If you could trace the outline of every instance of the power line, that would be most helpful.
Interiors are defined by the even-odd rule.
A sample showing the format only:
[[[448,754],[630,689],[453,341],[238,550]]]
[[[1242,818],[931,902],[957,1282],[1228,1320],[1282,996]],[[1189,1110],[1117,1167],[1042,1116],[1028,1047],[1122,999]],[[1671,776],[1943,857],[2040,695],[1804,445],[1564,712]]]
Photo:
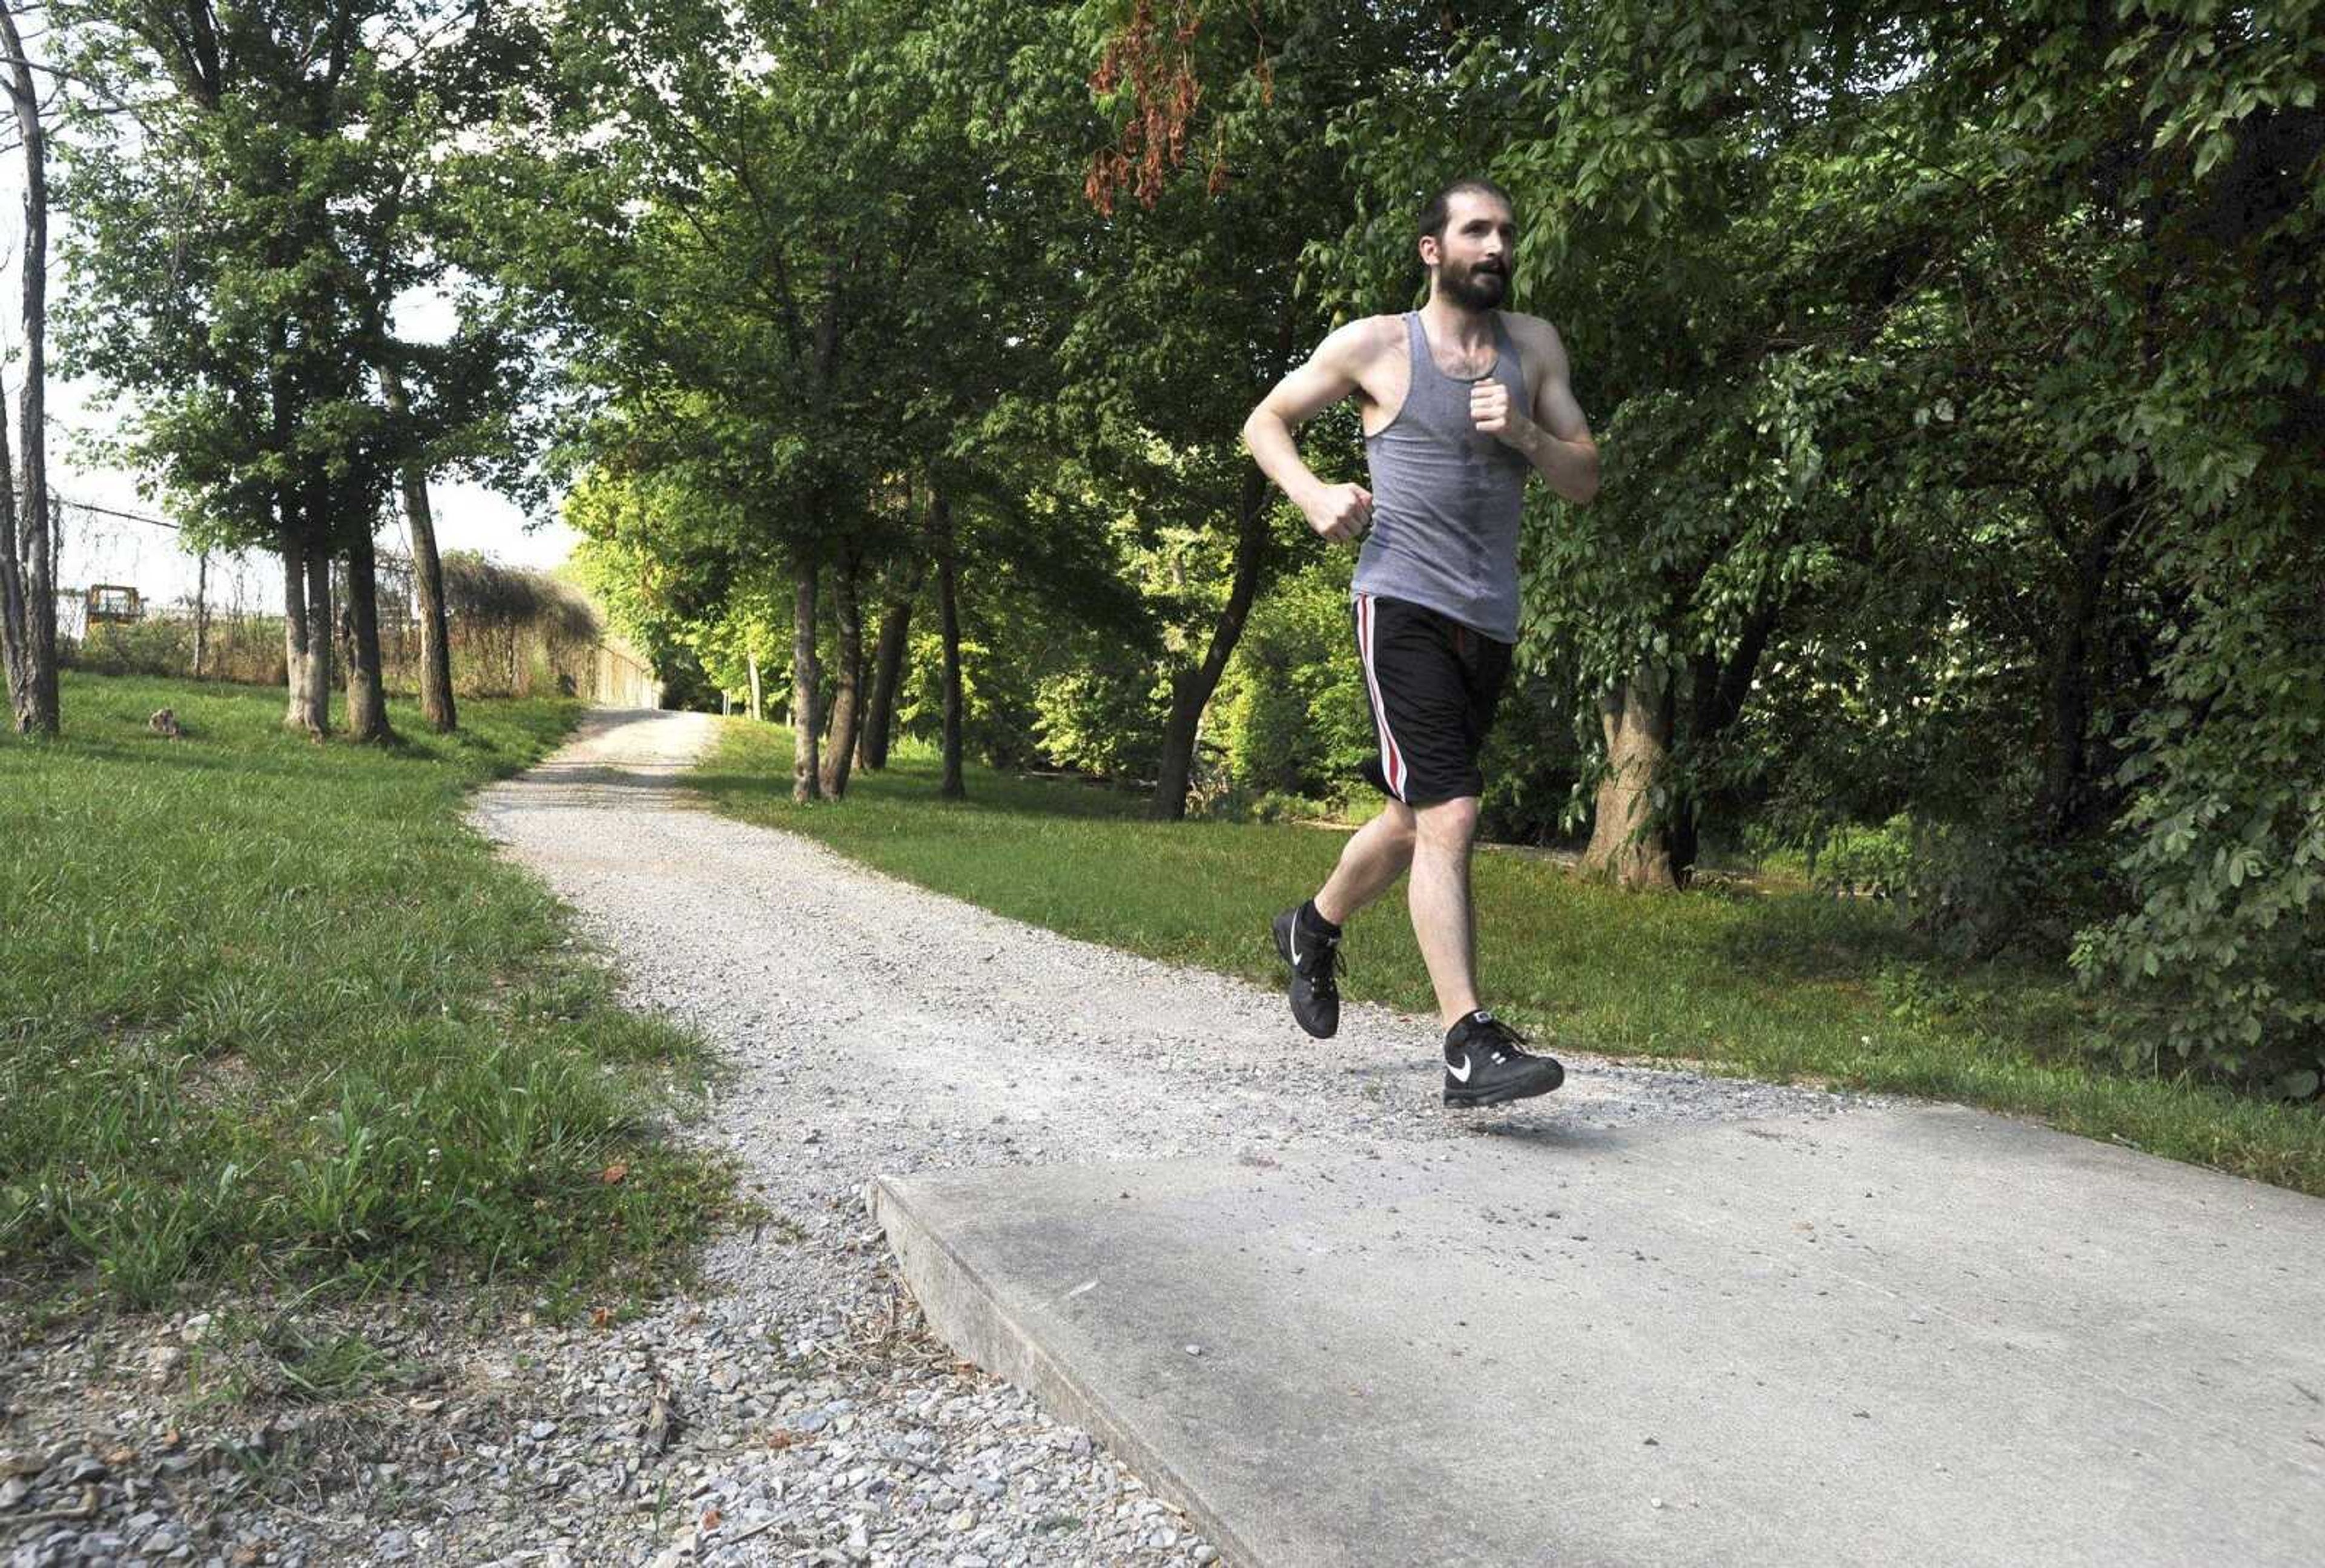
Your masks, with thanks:
[[[82,512],[139,523],[181,532],[181,525],[168,520],[128,512],[57,496],[57,500],[62,505],[71,506]]]
[[[181,531],[181,524],[166,519],[130,512],[70,498],[51,488],[50,493],[51,500],[60,506],[71,507],[81,512],[143,524],[174,531]],[[23,497],[22,490],[14,492],[20,501]]]

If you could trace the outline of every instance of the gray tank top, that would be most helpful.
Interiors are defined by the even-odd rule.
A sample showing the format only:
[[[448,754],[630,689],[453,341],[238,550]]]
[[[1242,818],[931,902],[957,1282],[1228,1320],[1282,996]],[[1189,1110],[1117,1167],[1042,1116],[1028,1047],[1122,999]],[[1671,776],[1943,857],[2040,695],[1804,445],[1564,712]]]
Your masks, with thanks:
[[[1352,585],[1354,593],[1405,600],[1429,608],[1500,642],[1514,643],[1518,630],[1517,550],[1524,487],[1532,465],[1494,436],[1477,431],[1468,411],[1471,383],[1449,377],[1438,369],[1417,311],[1404,314],[1411,370],[1406,399],[1389,424],[1366,440],[1374,500],[1372,529],[1363,543]],[[1507,387],[1514,407],[1527,408],[1526,385],[1518,352],[1499,312],[1495,313],[1496,359],[1488,374]]]

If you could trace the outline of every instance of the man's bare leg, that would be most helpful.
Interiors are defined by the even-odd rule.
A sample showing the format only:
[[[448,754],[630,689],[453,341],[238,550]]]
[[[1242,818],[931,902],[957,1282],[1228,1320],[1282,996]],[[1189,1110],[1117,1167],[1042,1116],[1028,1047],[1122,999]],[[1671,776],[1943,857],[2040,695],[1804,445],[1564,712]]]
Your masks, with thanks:
[[[1416,809],[1409,903],[1416,937],[1435,991],[1443,1026],[1448,1029],[1479,1008],[1476,990],[1473,915],[1469,883],[1471,849],[1477,825],[1478,800],[1465,796]]]
[[[1313,1038],[1329,1038],[1338,1032],[1340,925],[1390,886],[1410,865],[1414,843],[1414,815],[1403,803],[1391,800],[1378,816],[1349,839],[1328,883],[1311,902],[1277,914],[1270,927],[1279,954],[1289,965],[1287,997],[1295,1021]]]
[[[1330,877],[1313,901],[1317,913],[1335,926],[1343,924],[1387,889],[1412,864],[1415,842],[1415,814],[1413,809],[1392,798],[1378,815],[1350,838]]]

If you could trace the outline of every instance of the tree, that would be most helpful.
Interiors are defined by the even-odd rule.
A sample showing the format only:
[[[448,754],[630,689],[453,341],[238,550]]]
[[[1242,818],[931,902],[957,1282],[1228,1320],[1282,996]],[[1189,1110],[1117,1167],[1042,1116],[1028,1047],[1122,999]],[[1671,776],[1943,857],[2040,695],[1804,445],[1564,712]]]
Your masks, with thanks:
[[[2311,830],[2319,703],[2302,622],[2313,622],[2320,414],[2325,329],[2318,292],[2325,50],[2313,4],[1899,5],[1869,11],[1783,0],[1707,10],[1633,0],[1540,9],[1527,27],[1483,30],[1442,79],[1394,79],[1345,121],[1371,209],[1399,200],[1431,165],[1472,162],[1512,187],[1531,232],[1514,282],[1568,331],[1588,406],[1604,410],[1608,481],[1592,514],[1542,515],[1527,572],[1528,656],[1570,681],[1578,720],[1598,700],[1647,717],[1644,768],[1609,758],[1604,806],[1681,867],[1705,802],[1767,803],[1798,832],[1902,812],[1915,825],[1917,911],[1978,953],[2017,943],[2057,953],[2081,923],[2084,972],[2182,1004],[2148,1043],[2228,1072],[2267,1068],[2311,1091],[2320,1051]],[[1329,257],[1338,288],[1379,264],[1388,247],[1360,222]]]
[[[472,390],[510,380],[475,365],[449,376],[435,363],[506,349],[489,334],[466,336],[455,348],[423,352],[392,337],[389,314],[399,295],[443,280],[448,261],[431,239],[448,220],[432,162],[493,99],[493,84],[520,70],[499,17],[449,11],[429,0],[302,0],[287,7],[218,12],[201,1],[78,0],[69,9],[72,77],[94,96],[69,151],[67,190],[77,220],[70,256],[80,288],[66,324],[76,361],[135,404],[120,450],[173,496],[197,548],[269,546],[284,560],[288,725],[319,736],[328,728],[333,632],[331,557],[347,560],[349,725],[356,739],[387,738],[371,542],[392,477],[447,442],[465,421],[470,450],[506,423],[506,404],[451,412],[436,404],[446,384]]]
[[[802,800],[820,796],[817,582],[872,469],[849,402],[858,395],[855,351],[881,279],[859,275],[849,258],[910,258],[907,192],[880,172],[898,144],[890,116],[872,116],[857,142],[864,162],[836,172],[816,132],[837,118],[855,54],[890,23],[879,5],[732,12],[709,5],[644,7],[613,0],[560,14],[551,34],[561,85],[537,103],[534,127],[479,162],[496,183],[517,193],[487,219],[492,265],[529,298],[536,326],[561,348],[569,378],[603,411],[578,421],[568,440],[566,463],[625,476],[684,466],[698,493],[715,480],[746,499],[739,507],[689,515],[727,519],[730,576],[781,571],[793,580],[795,789]]]
[[[410,20],[402,6],[318,3],[266,14],[90,3],[73,12],[78,71],[109,100],[140,106],[134,137],[113,116],[90,116],[69,159],[69,191],[78,224],[72,261],[82,288],[69,320],[78,364],[137,400],[125,450],[177,496],[193,538],[203,546],[270,544],[284,560],[286,654],[292,691],[285,723],[320,737],[327,728],[333,627],[329,557],[375,521],[384,469],[378,413],[365,394],[366,332],[384,313],[383,278],[362,264],[372,246],[359,231],[378,213],[390,173],[342,131],[359,121],[380,66],[364,34]],[[357,637],[354,675],[360,738],[384,734],[375,637]],[[368,601],[367,553],[351,562],[351,593]],[[358,633],[373,621],[359,603]]]
[[[449,733],[458,728],[457,706],[452,690],[441,563],[435,535],[426,467],[419,461],[406,460],[399,474],[405,519],[410,536],[421,631],[420,694],[423,720],[437,733]],[[399,420],[410,419],[411,410],[400,371],[391,363],[381,367],[382,389],[389,413]]]
[[[1252,406],[1333,324],[1323,302],[1297,290],[1301,255],[1311,242],[1345,227],[1346,149],[1316,130],[1379,74],[1403,61],[1434,59],[1444,43],[1435,21],[1397,11],[1284,5],[1247,10],[1184,8],[1169,22],[1142,4],[1116,14],[1093,82],[1124,125],[1121,143],[1097,154],[1087,187],[1102,211],[1116,214],[1098,242],[1106,258],[1063,348],[1072,378],[1087,387],[1093,459],[1159,531],[1199,524],[1233,541],[1224,592],[1197,581],[1181,606],[1152,814],[1169,820],[1184,816],[1201,721],[1269,573],[1283,557],[1282,518],[1264,477],[1240,448],[1240,427]]]
[[[44,109],[14,5],[0,7],[0,37],[8,51],[6,87],[26,171],[21,285],[25,366],[19,395],[20,431],[13,454],[7,448],[5,395],[0,396],[0,656],[5,658],[14,723],[20,734],[54,736],[60,728],[56,608],[56,551],[45,468],[46,294],[48,191]]]
[[[857,765],[869,771],[879,772],[886,766],[893,731],[898,689],[914,606],[925,577],[925,558],[916,553],[894,563],[885,576],[878,626],[875,639],[864,721],[858,731]],[[903,499],[908,509],[913,503],[909,489]]]
[[[884,745],[911,600],[888,604],[870,692],[863,691],[857,585],[869,573],[909,580],[926,551],[907,506],[883,498],[900,487],[959,491],[951,585],[957,609],[999,464],[996,420],[1035,401],[1060,321],[1054,283],[1029,288],[1009,255],[1026,243],[1031,198],[1014,182],[993,179],[961,104],[982,79],[962,58],[987,62],[1040,19],[1020,12],[998,36],[971,25],[966,7],[946,7],[916,26],[911,8],[864,0],[807,12],[607,5],[572,14],[556,46],[572,90],[543,104],[542,129],[495,152],[492,176],[507,190],[493,239],[497,274],[523,290],[588,409],[570,428],[565,461],[609,479],[673,482],[702,504],[654,514],[688,534],[672,552],[734,591],[781,577],[790,581],[795,793],[806,799],[845,791],[861,713]],[[827,604],[838,608],[833,734],[824,741],[821,619]],[[1061,199],[1070,181],[1035,188]]]
[[[940,488],[931,496],[931,546],[936,558],[942,649],[942,710],[940,797],[960,799],[966,794],[963,773],[963,690],[958,591],[958,544],[948,496]]]

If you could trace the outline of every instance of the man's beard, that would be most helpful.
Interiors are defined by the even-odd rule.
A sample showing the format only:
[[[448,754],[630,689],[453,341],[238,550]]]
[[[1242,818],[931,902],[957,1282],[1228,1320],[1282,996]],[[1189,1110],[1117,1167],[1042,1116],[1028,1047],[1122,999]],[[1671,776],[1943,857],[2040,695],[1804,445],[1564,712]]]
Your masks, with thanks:
[[[1482,311],[1498,307],[1506,296],[1509,283],[1505,273],[1476,266],[1459,268],[1449,265],[1440,268],[1440,288],[1452,302],[1465,309]]]

